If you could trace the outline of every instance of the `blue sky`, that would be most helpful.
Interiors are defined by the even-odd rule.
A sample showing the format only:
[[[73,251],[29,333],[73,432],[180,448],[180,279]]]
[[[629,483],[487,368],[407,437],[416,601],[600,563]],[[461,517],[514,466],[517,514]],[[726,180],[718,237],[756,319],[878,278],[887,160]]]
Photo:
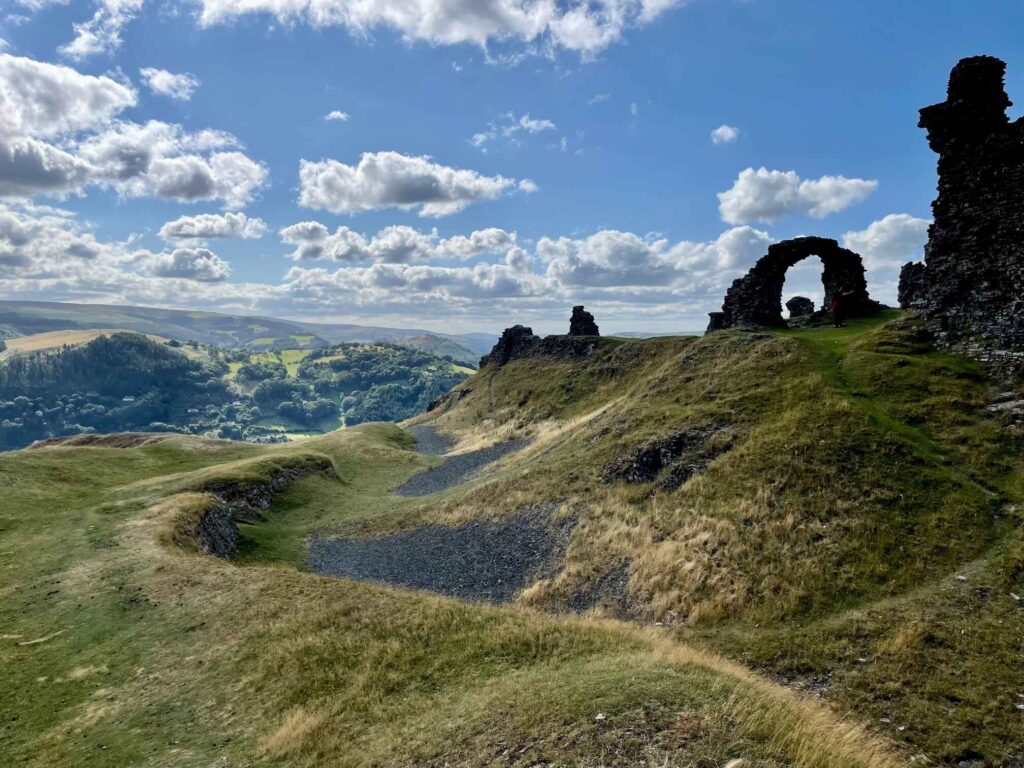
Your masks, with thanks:
[[[1024,104],[1024,6],[1018,1],[813,2],[809,0],[607,0],[585,4],[547,0],[251,0],[193,0],[2,0],[0,107],[16,117],[0,123],[0,297],[138,303],[459,331],[496,331],[516,321],[559,331],[573,303],[587,303],[606,330],[700,330],[727,286],[775,241],[804,233],[834,237],[865,254],[873,294],[893,303],[899,263],[921,256],[935,183],[935,160],[916,125],[918,108],[942,100],[948,71],[960,57],[986,52],[1008,60],[1007,91]],[[795,269],[786,290],[820,298],[817,263]]]

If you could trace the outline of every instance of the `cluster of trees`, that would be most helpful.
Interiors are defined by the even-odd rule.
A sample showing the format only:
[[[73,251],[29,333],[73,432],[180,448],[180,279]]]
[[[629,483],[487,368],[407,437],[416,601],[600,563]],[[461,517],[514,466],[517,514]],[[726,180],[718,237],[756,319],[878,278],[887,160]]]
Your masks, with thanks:
[[[439,358],[420,351],[389,345],[342,344],[313,351],[299,363],[296,377],[290,378],[283,364],[249,356],[242,358],[243,352],[233,352],[234,362],[243,362],[235,377],[240,383],[253,386],[251,397],[265,413],[275,413],[289,421],[315,428],[340,418],[349,426],[369,421],[398,421],[422,412],[431,401],[444,394],[468,375],[450,358]]]
[[[283,440],[285,432],[298,426],[317,431],[369,421],[397,421],[416,414],[467,376],[448,359],[396,346],[345,344],[314,351],[301,362],[293,378],[281,362],[243,350],[206,349],[204,355],[185,356],[178,341],[162,344],[139,334],[119,333],[77,346],[13,357],[0,365],[0,450],[16,449],[45,438],[95,432],[144,431],[171,431],[261,442]],[[239,364],[233,381],[229,378],[230,363]]]
[[[122,333],[98,338],[86,345],[64,348],[56,352],[14,356],[0,367],[0,448],[16,448],[47,437],[93,432],[132,431],[186,424],[190,410],[195,413],[220,408],[234,397],[223,380],[227,365],[197,362],[170,348],[137,334]]]

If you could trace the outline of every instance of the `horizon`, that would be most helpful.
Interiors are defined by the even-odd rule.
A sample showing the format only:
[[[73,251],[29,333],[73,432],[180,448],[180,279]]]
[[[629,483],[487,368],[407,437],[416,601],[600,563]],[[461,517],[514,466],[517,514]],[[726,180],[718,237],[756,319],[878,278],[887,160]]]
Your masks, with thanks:
[[[630,0],[577,5],[491,0],[479,14],[444,0],[357,8],[347,0],[292,4],[198,0],[179,6],[143,0],[16,0],[0,27],[0,299],[155,307],[320,322],[420,329],[436,333],[492,333],[520,323],[543,333],[564,333],[572,305],[584,303],[607,333],[700,333],[728,287],[776,242],[800,235],[831,237],[863,256],[872,297],[894,306],[899,266],[922,257],[936,184],[936,159],[917,124],[919,109],[943,100],[949,70],[963,57],[984,53],[1006,59],[1009,98],[1024,99],[1024,7],[1000,0],[933,14],[924,2],[825,7],[811,2]],[[785,293],[822,300],[819,262],[809,259],[788,272]]]

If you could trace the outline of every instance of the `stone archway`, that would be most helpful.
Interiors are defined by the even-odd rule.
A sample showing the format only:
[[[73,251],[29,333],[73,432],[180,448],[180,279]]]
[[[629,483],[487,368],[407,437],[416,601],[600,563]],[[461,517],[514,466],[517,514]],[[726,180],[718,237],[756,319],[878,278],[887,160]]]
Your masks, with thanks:
[[[869,297],[861,256],[842,247],[834,240],[818,237],[802,237],[774,244],[745,276],[734,281],[726,294],[722,311],[712,313],[708,331],[737,327],[787,327],[782,315],[782,294],[786,273],[795,264],[811,256],[817,256],[823,263],[822,281],[825,291],[824,308],[830,307],[835,296],[844,294],[844,313],[851,317],[865,316],[877,313],[883,307]]]

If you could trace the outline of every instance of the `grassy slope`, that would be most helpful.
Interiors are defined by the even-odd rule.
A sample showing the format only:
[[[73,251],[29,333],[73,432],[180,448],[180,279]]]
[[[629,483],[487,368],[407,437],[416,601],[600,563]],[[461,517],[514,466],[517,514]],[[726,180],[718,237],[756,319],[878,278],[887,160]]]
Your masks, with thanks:
[[[740,755],[756,766],[886,764],[859,732],[846,730],[823,710],[694,646],[720,653],[798,685],[808,684],[915,753],[941,759],[1019,756],[1024,738],[1012,696],[1024,692],[1021,612],[1009,592],[1021,593],[1024,548],[1013,504],[1021,497],[1019,446],[980,415],[989,387],[972,366],[926,349],[910,326],[874,322],[842,330],[720,335],[704,339],[605,340],[586,364],[529,360],[467,381],[472,390],[439,424],[461,437],[463,449],[503,434],[533,433],[535,444],[476,484],[421,502],[385,492],[430,460],[407,451],[398,429],[372,424],[285,447],[212,446],[186,440],[129,451],[55,449],[0,456],[3,513],[0,663],[15,674],[3,684],[1,752],[37,765],[211,765],[435,765],[548,764],[563,765],[720,765]],[[580,520],[563,574],[528,591],[516,607],[495,609],[322,578],[301,572],[305,537],[312,528],[382,531],[421,522],[507,513],[520,504],[559,497]],[[313,476],[297,483],[246,536],[240,565],[189,555],[156,543],[187,497],[160,500],[195,480],[178,472],[238,473],[246,457],[286,456],[299,450],[329,453],[342,480]],[[601,468],[633,445],[693,424],[715,424],[732,450],[673,494],[600,482]],[[671,626],[654,633],[612,622],[535,614],[528,606],[557,609],[621,563],[629,564],[631,615]]]
[[[1021,445],[983,413],[994,391],[975,365],[931,350],[913,323],[890,315],[843,329],[652,340],[639,344],[605,340],[600,354],[584,365],[528,360],[468,382],[473,391],[438,423],[462,435],[505,428],[539,434],[529,456],[487,484],[403,516],[400,521],[496,514],[539,499],[562,498],[581,520],[563,574],[530,590],[521,600],[542,607],[562,609],[572,595],[600,587],[603,574],[628,567],[631,616],[673,625],[677,635],[825,695],[916,752],[951,763],[978,758],[995,765],[1024,755],[1024,646],[1024,580],[1024,535],[1022,527]],[[732,450],[674,493],[650,493],[651,487],[600,483],[602,467],[630,447],[685,426],[720,425]]]
[[[0,763],[37,766],[448,765],[658,765],[722,764],[740,755],[756,766],[885,766],[894,764],[875,743],[825,710],[714,656],[691,650],[660,634],[592,620],[552,618],[520,608],[498,609],[318,577],[286,566],[231,564],[166,543],[202,498],[184,491],[219,478],[257,476],[268,463],[322,452],[332,458],[340,477],[326,486],[352,514],[427,462],[405,448],[409,440],[396,426],[368,425],[292,446],[261,447],[178,438],[136,449],[54,448],[0,455],[0,484],[5,502],[0,519],[0,667]]]

